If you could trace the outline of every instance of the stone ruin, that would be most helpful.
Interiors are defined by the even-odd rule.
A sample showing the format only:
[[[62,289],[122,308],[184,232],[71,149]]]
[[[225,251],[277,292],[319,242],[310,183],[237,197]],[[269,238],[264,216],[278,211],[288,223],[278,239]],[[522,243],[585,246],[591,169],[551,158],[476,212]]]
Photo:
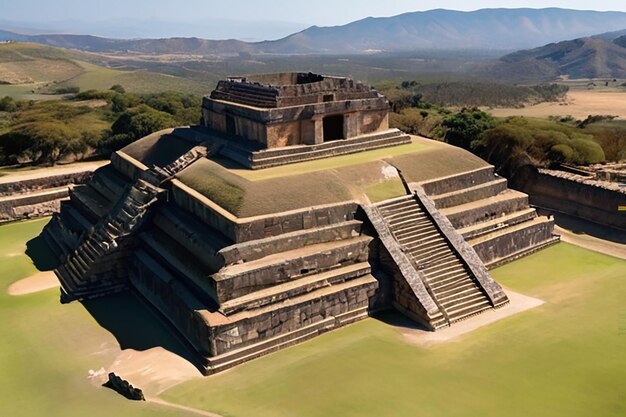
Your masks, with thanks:
[[[152,304],[188,342],[208,375],[388,309],[395,309],[432,331],[507,304],[507,296],[490,275],[486,266],[506,262],[554,242],[551,219],[537,217],[524,194],[507,189],[506,180],[495,175],[492,166],[483,163],[481,168],[417,182],[402,176],[405,194],[372,204],[366,199],[349,199],[240,218],[211,198],[221,177],[232,179],[237,170],[261,169],[410,143],[416,139],[388,126],[389,102],[375,90],[348,79],[300,72],[233,78],[220,82],[210,97],[204,97],[201,126],[173,129],[153,134],[113,154],[110,164],[97,170],[89,183],[76,187],[42,233],[62,263],[55,271],[61,282],[61,302],[90,299],[130,288]],[[180,180],[186,171],[203,164],[211,167],[191,185]],[[334,185],[321,179],[317,191]],[[219,187],[233,186],[225,179]]]

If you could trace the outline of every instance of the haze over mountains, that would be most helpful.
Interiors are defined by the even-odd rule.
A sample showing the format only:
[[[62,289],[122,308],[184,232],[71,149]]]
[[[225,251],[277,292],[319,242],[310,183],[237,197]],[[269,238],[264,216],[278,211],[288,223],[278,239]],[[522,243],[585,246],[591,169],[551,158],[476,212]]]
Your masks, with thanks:
[[[621,31],[601,35],[596,37],[589,37],[553,43],[537,48],[519,51],[506,55],[499,59],[498,63],[488,69],[489,73],[496,78],[520,81],[529,80],[553,80],[560,76],[567,76],[571,78],[626,78],[626,35],[618,36],[625,31]]]
[[[314,26],[278,40],[252,43],[235,40],[208,40],[195,38],[139,39],[127,40],[103,38],[93,36],[53,34],[47,35],[23,35],[8,31],[0,32],[0,39],[37,42],[49,45],[98,52],[176,53],[183,54],[236,54],[240,52],[287,54],[359,54],[377,52],[390,52],[436,50],[475,50],[512,51],[519,49],[538,47],[547,43],[589,36],[610,31],[626,30],[626,12],[600,12],[549,8],[544,9],[484,9],[472,12],[463,12],[439,9],[423,12],[413,12],[390,17],[362,19],[342,26],[324,27]]]

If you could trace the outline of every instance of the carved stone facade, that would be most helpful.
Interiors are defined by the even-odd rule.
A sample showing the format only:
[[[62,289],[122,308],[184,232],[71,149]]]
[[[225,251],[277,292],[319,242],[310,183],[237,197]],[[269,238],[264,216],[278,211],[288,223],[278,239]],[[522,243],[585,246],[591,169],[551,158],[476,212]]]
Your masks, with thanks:
[[[281,73],[239,77],[233,77],[219,83],[211,95],[203,99],[203,125],[224,134],[254,142],[261,148],[277,148],[296,145],[313,145],[336,140],[347,139],[388,130],[388,116],[389,104],[385,97],[369,87],[346,78],[326,76],[309,73]]]

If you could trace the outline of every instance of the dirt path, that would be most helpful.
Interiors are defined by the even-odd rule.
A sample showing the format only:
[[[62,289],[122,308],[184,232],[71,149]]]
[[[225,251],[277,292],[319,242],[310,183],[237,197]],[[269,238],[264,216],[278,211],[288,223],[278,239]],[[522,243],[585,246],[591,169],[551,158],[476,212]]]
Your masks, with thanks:
[[[10,285],[7,290],[8,295],[17,296],[29,294],[61,286],[56,276],[53,271],[43,271],[45,272],[40,272],[29,277],[15,282]]]
[[[92,171],[108,163],[108,161],[95,161],[91,162],[79,162],[66,165],[58,165],[50,167],[27,169],[5,169],[0,171],[1,174],[3,174],[0,178],[0,184],[18,181],[40,178],[55,175],[60,175],[86,171]]]
[[[159,398],[146,398],[147,401],[164,406],[174,408],[185,411],[188,411],[202,416],[211,417],[224,417],[220,415],[203,410],[182,405],[173,403],[163,400]]]
[[[555,232],[561,235],[561,241],[572,244],[587,249],[626,260],[626,244],[619,243],[594,237],[586,234],[578,234],[563,228],[555,224]]]
[[[488,311],[484,312],[479,315],[457,323],[450,327],[439,330],[434,332],[423,329],[415,329],[404,327],[398,327],[398,329],[409,343],[420,346],[430,346],[451,341],[463,335],[490,324],[522,312],[542,305],[544,301],[509,290],[505,290],[506,293],[510,300],[509,304],[496,310]]]
[[[173,386],[191,379],[203,377],[199,370],[191,363],[180,356],[161,347],[155,347],[145,350],[125,349],[120,351],[110,366],[99,371],[92,375],[98,378],[94,381],[99,384],[106,382],[109,372],[113,372],[129,382],[134,386],[142,389],[146,397],[155,397]]]

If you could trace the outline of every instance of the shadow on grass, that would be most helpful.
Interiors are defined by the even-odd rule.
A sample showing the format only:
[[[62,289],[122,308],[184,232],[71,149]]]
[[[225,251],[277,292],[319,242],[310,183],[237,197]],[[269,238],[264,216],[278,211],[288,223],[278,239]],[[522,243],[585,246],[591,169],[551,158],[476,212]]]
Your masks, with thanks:
[[[164,318],[144,301],[131,291],[120,293],[81,302],[100,326],[109,331],[116,339],[122,349],[146,350],[155,347],[161,347],[185,359],[202,371],[198,355],[194,353],[192,349]]]
[[[38,271],[49,271],[54,269],[59,265],[59,261],[54,256],[53,252],[44,238],[40,235],[27,242],[26,246],[27,248],[25,254],[30,257]]]
[[[373,318],[391,326],[415,330],[422,330],[426,332],[431,331],[428,328],[410,319],[399,312],[394,310],[387,310],[376,314]]]

